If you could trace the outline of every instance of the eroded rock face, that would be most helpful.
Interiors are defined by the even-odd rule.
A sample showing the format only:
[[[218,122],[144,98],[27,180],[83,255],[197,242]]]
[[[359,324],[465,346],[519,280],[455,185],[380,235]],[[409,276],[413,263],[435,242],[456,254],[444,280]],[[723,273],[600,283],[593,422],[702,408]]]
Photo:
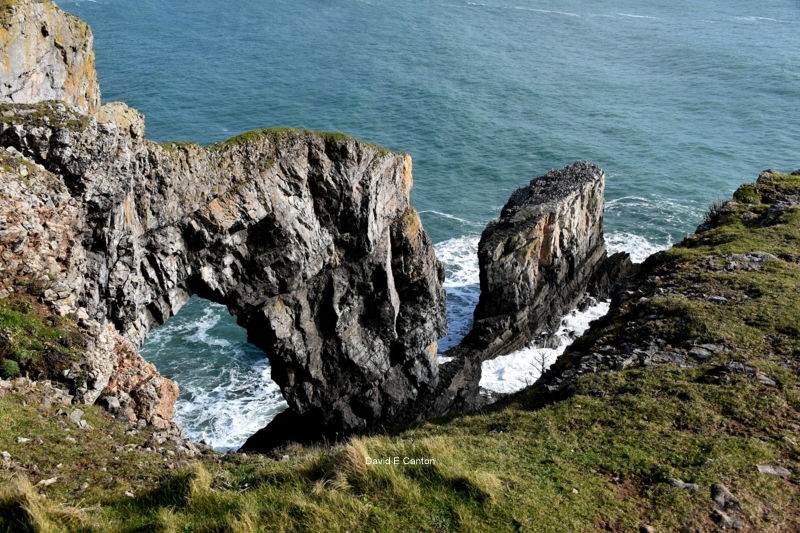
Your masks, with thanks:
[[[0,4],[0,102],[15,103],[33,103],[46,100],[59,100],[92,114],[98,107],[100,102],[100,93],[94,63],[93,37],[88,26],[77,17],[66,15],[52,1],[38,2],[31,0],[2,0]]]
[[[481,295],[474,317],[474,327],[463,344],[471,350],[479,352],[481,358],[489,358],[522,348],[542,332],[553,329],[564,314],[575,307],[587,293],[603,296],[611,285],[631,266],[626,254],[607,258],[603,232],[604,185],[605,175],[601,168],[586,162],[578,162],[563,169],[551,171],[514,192],[502,211],[499,220],[490,223],[482,235],[479,248]]]
[[[492,400],[481,393],[480,385],[482,361],[517,350],[554,331],[564,314],[573,309],[588,295],[606,298],[623,279],[635,270],[627,253],[607,256],[603,234],[604,172],[591,163],[578,162],[566,168],[549,172],[514,192],[502,211],[499,219],[489,224],[483,233],[479,245],[481,296],[475,312],[473,328],[461,343],[445,353],[452,359],[441,367],[438,387],[425,403],[424,416],[475,410]]]
[[[0,270],[0,299],[19,293],[32,295],[51,306],[57,315],[71,317],[81,332],[80,339],[81,358],[65,368],[51,369],[52,375],[43,376],[69,382],[77,401],[92,404],[104,393],[118,399],[120,417],[132,423],[142,421],[164,429],[173,427],[172,418],[178,391],[175,383],[159,375],[155,367],[142,359],[133,343],[124,337],[104,318],[93,320],[79,302],[85,282],[84,271],[87,264],[87,255],[82,239],[84,213],[61,179],[12,148],[2,148],[0,152]]]
[[[195,145],[160,145],[144,140],[129,123],[100,123],[60,105],[0,107],[0,145],[11,148],[25,164],[45,167],[69,216],[59,217],[66,237],[52,252],[73,258],[56,277],[64,286],[48,295],[67,311],[73,303],[98,323],[108,322],[129,341],[138,344],[150,329],[174,315],[193,293],[227,305],[253,341],[269,355],[276,379],[293,413],[326,432],[364,431],[387,422],[421,393],[437,385],[436,341],[445,331],[443,272],[415,211],[410,207],[411,159],[346,137],[288,130],[263,130],[206,148]],[[113,372],[138,367],[127,363],[89,383],[87,400],[112,384],[127,382]],[[34,203],[33,191],[22,187],[10,201]]]

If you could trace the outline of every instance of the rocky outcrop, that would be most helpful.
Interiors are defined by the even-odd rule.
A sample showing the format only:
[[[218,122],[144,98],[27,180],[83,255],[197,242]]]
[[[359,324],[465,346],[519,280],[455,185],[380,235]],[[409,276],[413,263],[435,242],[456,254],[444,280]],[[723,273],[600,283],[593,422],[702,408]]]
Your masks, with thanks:
[[[458,351],[477,351],[480,358],[489,358],[523,348],[543,332],[552,331],[565,313],[574,308],[588,294],[604,297],[611,286],[630,270],[631,264],[626,253],[607,257],[603,233],[604,188],[605,175],[601,168],[586,162],[578,162],[563,169],[551,171],[514,192],[502,210],[499,220],[490,223],[482,235],[479,246],[481,295],[474,316],[473,328]]]
[[[151,422],[169,419],[177,390],[138,355],[136,347],[150,330],[174,315],[193,293],[226,305],[270,359],[273,375],[290,406],[273,427],[287,429],[278,440],[293,439],[296,428],[313,429],[302,437],[329,437],[391,425],[405,409],[437,386],[436,340],[445,333],[443,270],[409,200],[412,183],[412,158],[342,135],[283,129],[253,131],[209,147],[187,144],[162,145],[145,140],[143,117],[120,103],[97,107],[87,95],[85,105],[74,99],[65,80],[60,94],[29,90],[30,100],[58,97],[69,103],[0,104],[0,145],[3,151],[0,244],[0,290],[31,292],[59,313],[80,322],[93,340],[85,358],[66,371],[80,400],[90,403],[99,400],[125,417]],[[57,27],[48,14],[55,7],[23,2],[7,9],[17,20]],[[256,448],[271,447],[276,430],[270,429],[249,445]],[[61,68],[47,55],[42,57],[44,72]],[[52,33],[38,32],[44,50]],[[93,70],[79,86],[88,87],[95,80]],[[68,65],[85,56],[65,55]],[[74,24],[72,17],[62,16],[64,25]]]
[[[141,421],[162,428],[171,427],[178,390],[175,383],[160,376],[154,366],[142,360],[132,342],[124,337],[105,318],[93,319],[79,302],[85,282],[83,271],[87,263],[87,251],[82,242],[83,211],[60,178],[24,156],[12,147],[0,148],[0,254],[0,299],[16,296],[20,294],[31,295],[50,305],[57,316],[70,317],[82,334],[76,336],[80,339],[81,359],[71,362],[61,362],[66,368],[46,368],[45,376],[69,382],[79,402],[92,404],[103,395],[116,397],[114,414],[131,423]]]
[[[502,211],[499,219],[489,224],[483,233],[479,245],[481,295],[474,314],[473,328],[460,344],[447,351],[448,362],[441,366],[438,388],[423,403],[420,417],[475,410],[497,398],[480,394],[481,362],[522,348],[553,333],[564,315],[590,296],[606,298],[619,282],[635,270],[627,253],[607,256],[603,234],[604,172],[591,163],[578,162],[563,169],[553,170],[514,192]]]
[[[19,103],[33,103],[46,100],[62,101],[85,112],[92,113],[99,107],[100,95],[94,63],[93,37],[88,26],[77,17],[66,15],[51,1],[37,2],[29,0],[1,0],[0,5],[0,102]]]
[[[787,175],[769,170],[762,172],[755,183],[741,186],[729,201],[712,206],[699,230],[671,249],[651,256],[614,294],[609,313],[598,321],[561,356],[536,384],[538,391],[550,397],[565,394],[580,377],[588,374],[667,365],[678,368],[706,367],[702,382],[725,383],[737,375],[771,387],[777,382],[762,371],[732,358],[774,357],[783,366],[797,367],[796,350],[791,345],[797,337],[794,284],[782,285],[781,279],[797,279],[800,255],[796,252],[799,240],[797,211],[800,206],[800,171]]]

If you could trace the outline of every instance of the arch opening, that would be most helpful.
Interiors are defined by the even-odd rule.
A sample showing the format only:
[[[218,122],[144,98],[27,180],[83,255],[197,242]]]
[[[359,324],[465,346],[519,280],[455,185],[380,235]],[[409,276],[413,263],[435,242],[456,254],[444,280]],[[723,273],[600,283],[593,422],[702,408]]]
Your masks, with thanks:
[[[177,403],[175,420],[194,440],[202,440],[214,448],[222,450],[237,449],[254,433],[265,426],[287,406],[279,387],[271,378],[271,368],[264,351],[248,342],[246,330],[238,325],[225,306],[193,295],[176,314],[149,332],[140,350],[142,356],[157,367],[162,375],[177,382],[180,388],[180,395]]]

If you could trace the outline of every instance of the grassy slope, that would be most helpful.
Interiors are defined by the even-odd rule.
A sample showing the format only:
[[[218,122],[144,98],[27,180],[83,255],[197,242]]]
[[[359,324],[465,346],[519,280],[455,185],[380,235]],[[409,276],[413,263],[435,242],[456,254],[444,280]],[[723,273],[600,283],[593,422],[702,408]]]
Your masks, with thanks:
[[[40,376],[49,377],[56,376],[69,367],[71,363],[79,358],[81,347],[86,343],[82,335],[70,320],[52,315],[44,305],[36,303],[34,299],[26,295],[15,295],[0,300],[0,378],[16,378],[22,373],[36,377]]]
[[[630,300],[594,333],[592,339],[665,338],[678,350],[697,342],[716,342],[729,348],[702,365],[680,368],[667,365],[583,376],[563,400],[549,405],[532,393],[524,393],[484,413],[431,422],[397,435],[362,438],[331,450],[296,447],[287,451],[288,461],[236,456],[208,458],[173,472],[134,448],[132,459],[115,460],[102,439],[145,439],[143,435],[122,437],[119,427],[96,409],[87,410],[95,428],[75,446],[62,441],[55,416],[17,396],[0,397],[0,450],[8,450],[19,463],[39,465],[39,473],[27,472],[34,483],[59,471],[64,481],[38,490],[11,480],[0,497],[0,511],[17,517],[23,503],[29,511],[13,528],[35,522],[56,531],[555,531],[636,531],[645,523],[661,531],[713,531],[709,484],[722,481],[741,500],[746,531],[800,531],[800,393],[798,375],[800,341],[800,210],[792,207],[775,219],[766,218],[776,191],[800,191],[800,176],[774,175],[755,186],[744,186],[716,219],[718,226],[649,261],[650,276],[640,298]],[[725,271],[717,254],[757,251],[779,255],[758,271]],[[721,376],[715,369],[729,360],[741,361],[771,377],[778,384],[769,386],[740,373]],[[364,457],[430,457],[436,465],[365,465]],[[779,464],[793,471],[789,480],[758,473],[756,464]],[[699,491],[680,490],[666,483],[672,477],[699,484]],[[16,444],[22,427],[29,438],[42,438],[44,445]],[[93,487],[78,493],[77,482],[90,475]],[[115,484],[102,485],[104,476],[114,477]],[[708,295],[725,296],[727,301],[708,300]],[[13,477],[0,468],[0,480]]]

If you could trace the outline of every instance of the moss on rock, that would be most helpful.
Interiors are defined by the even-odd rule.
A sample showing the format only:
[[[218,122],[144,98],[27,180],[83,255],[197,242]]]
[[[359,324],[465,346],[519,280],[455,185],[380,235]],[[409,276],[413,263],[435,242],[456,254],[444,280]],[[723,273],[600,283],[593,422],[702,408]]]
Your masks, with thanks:
[[[370,147],[380,155],[385,155],[389,153],[389,150],[376,144],[358,140],[350,135],[338,132],[319,132],[311,130],[282,127],[267,128],[249,131],[235,136],[213,145],[210,147],[216,149],[250,143],[262,140],[267,140],[275,142],[288,137],[301,137],[305,135],[311,135],[321,137],[329,141],[337,143],[357,142]]]

